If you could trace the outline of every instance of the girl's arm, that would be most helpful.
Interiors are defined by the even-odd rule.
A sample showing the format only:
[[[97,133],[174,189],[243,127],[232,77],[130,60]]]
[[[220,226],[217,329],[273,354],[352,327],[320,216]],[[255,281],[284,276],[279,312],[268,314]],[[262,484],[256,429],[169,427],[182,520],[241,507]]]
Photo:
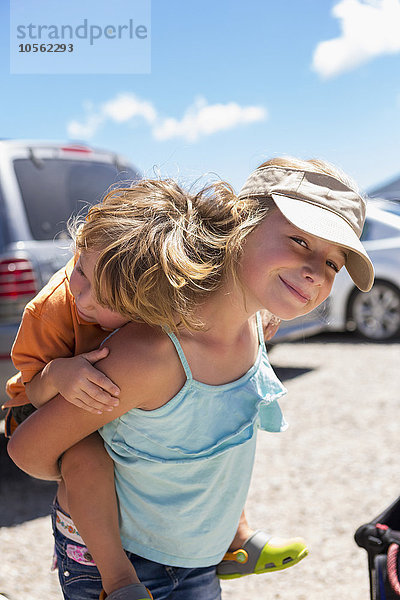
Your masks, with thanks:
[[[60,480],[60,474],[58,460],[66,450],[91,433],[95,431],[107,422],[119,415],[115,413],[105,413],[98,415],[86,412],[67,402],[62,396],[58,395],[50,402],[46,404],[18,426],[8,444],[7,450],[11,458],[23,471],[36,478],[48,480]]]
[[[159,330],[144,326],[140,328],[127,325],[108,340],[109,356],[95,365],[120,387],[120,404],[110,413],[94,414],[80,409],[58,396],[38,410],[16,429],[8,445],[8,451],[13,461],[23,470],[36,478],[54,480],[60,477],[58,459],[69,448],[107,423],[134,408],[153,409],[166,403],[184,384],[184,374],[168,338]]]

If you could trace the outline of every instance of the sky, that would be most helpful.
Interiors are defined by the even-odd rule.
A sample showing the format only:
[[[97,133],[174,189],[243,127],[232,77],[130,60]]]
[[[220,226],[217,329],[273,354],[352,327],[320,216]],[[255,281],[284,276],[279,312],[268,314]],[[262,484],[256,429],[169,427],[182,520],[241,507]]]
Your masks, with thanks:
[[[20,11],[38,9],[50,0],[0,0],[0,138],[76,141],[118,152],[127,158],[147,176],[157,175],[175,177],[183,183],[218,177],[228,181],[238,191],[251,171],[268,158],[283,155],[305,158],[318,157],[332,162],[354,177],[363,190],[400,174],[400,0],[233,0],[151,0],[151,19],[147,42],[152,49],[148,73],[117,73],[119,60],[108,74],[16,74],[10,72],[10,44],[17,44],[10,32],[10,3],[17,2]],[[101,18],[102,10],[113,8],[115,22],[122,22],[133,7],[133,0],[117,0],[99,4],[95,16],[88,9],[90,0],[81,0],[75,4],[76,18]],[[129,62],[129,47],[120,59]],[[51,0],[61,7],[64,0]]]

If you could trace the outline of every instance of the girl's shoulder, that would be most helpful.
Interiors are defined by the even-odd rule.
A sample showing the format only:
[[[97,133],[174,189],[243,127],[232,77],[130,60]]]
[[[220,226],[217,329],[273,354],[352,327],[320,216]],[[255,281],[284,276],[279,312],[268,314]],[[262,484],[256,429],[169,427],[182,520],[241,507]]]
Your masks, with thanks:
[[[107,339],[106,344],[112,351],[123,363],[127,363],[134,358],[139,361],[143,361],[148,367],[152,361],[157,361],[160,354],[164,353],[171,344],[168,337],[160,327],[152,327],[144,323],[134,322],[129,322],[112,333]],[[149,364],[149,358],[153,359]]]
[[[131,406],[150,410],[162,405],[175,395],[184,384],[186,377],[174,347],[169,338],[161,328],[151,327],[142,323],[127,323],[107,339],[106,344],[110,351],[108,357],[95,365],[109,376],[121,390],[120,401],[129,403],[134,402]]]

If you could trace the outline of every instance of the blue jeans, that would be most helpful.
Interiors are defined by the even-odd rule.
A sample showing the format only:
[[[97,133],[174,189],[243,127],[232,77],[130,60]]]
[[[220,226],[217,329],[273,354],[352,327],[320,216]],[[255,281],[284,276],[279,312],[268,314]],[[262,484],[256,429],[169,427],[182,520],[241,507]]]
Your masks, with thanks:
[[[145,559],[127,551],[127,555],[131,561],[141,582],[151,591],[155,600],[221,600],[221,591],[215,567],[199,568],[184,568],[162,565]],[[85,551],[84,547],[64,536],[55,526],[55,510],[60,507],[54,505],[52,514],[53,526],[53,533],[55,540],[55,550],[60,584],[65,600],[98,600],[102,589],[101,577],[97,567],[91,564],[90,557]],[[85,565],[85,555],[90,558]]]

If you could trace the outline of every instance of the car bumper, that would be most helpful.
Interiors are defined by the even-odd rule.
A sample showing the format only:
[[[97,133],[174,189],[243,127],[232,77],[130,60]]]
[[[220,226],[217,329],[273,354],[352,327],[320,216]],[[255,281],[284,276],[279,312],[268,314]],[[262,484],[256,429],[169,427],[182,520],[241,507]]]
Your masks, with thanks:
[[[18,331],[19,323],[17,324],[8,324],[0,326],[0,403],[2,404],[8,397],[5,391],[5,386],[7,381],[16,371],[10,358],[11,347]]]

